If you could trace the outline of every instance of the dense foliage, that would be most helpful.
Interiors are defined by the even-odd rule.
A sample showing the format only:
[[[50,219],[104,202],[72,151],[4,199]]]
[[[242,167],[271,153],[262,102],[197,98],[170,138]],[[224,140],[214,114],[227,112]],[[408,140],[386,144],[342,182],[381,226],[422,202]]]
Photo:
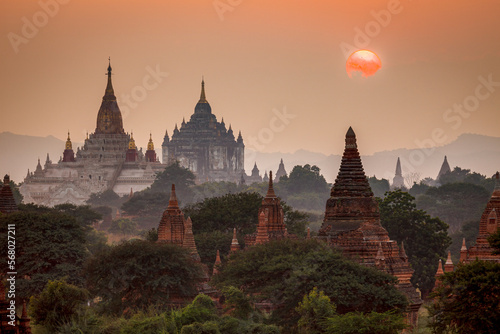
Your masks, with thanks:
[[[451,239],[447,233],[448,226],[438,218],[433,218],[421,210],[417,210],[414,197],[407,193],[400,190],[395,191],[386,193],[386,197],[379,202],[382,226],[388,231],[390,239],[395,240],[400,244],[404,242],[404,247],[410,263],[415,271],[411,279],[412,283],[420,289],[425,296],[434,286],[434,277],[439,259],[446,257],[446,250],[451,243]]]
[[[155,243],[141,240],[132,240],[106,249],[92,257],[85,266],[85,276],[87,280],[87,287],[93,296],[102,298],[102,309],[107,313],[119,314],[135,309],[144,309],[151,305],[157,305],[161,307],[166,307],[172,302],[172,298],[187,298],[196,296],[196,285],[202,277],[201,267],[193,261],[188,251],[175,245]]]
[[[328,247],[324,243],[314,240],[305,241],[293,240],[285,240],[254,246],[242,252],[235,253],[220,267],[220,274],[213,277],[213,284],[222,289],[227,286],[234,286],[239,287],[246,293],[254,296],[257,300],[270,302],[277,307],[270,318],[276,323],[289,328],[294,326],[300,317],[294,309],[305,295],[316,286],[335,302],[339,314],[356,311],[365,313],[373,311],[382,312],[394,309],[403,309],[407,303],[406,298],[394,286],[396,279],[391,276],[374,269],[359,265],[345,258]]]
[[[437,216],[449,225],[451,232],[457,232],[465,222],[479,219],[490,196],[490,192],[481,186],[468,183],[449,183],[443,185],[438,188],[432,187],[427,190],[425,194],[418,197],[416,203],[418,208],[423,210],[433,216]]]
[[[390,185],[388,180],[386,179],[378,179],[374,176],[368,178],[369,185],[373,192],[375,197],[384,198],[386,191],[387,193],[390,189]]]
[[[315,287],[309,294],[305,295],[302,301],[296,309],[301,316],[298,322],[297,328],[299,334],[368,334],[397,334],[406,327],[404,316],[391,311],[383,312],[385,313],[372,312],[365,314],[357,312],[351,312],[341,315],[337,313],[335,304],[331,302],[330,298],[320,291]]]
[[[279,181],[275,186],[279,196],[284,199],[287,203],[295,208],[302,210],[323,210],[325,203],[329,196],[330,188],[323,175],[320,174],[320,168],[314,165],[312,166],[307,164],[303,166],[298,165],[294,167],[288,176],[282,176]]]
[[[54,332],[65,323],[70,321],[84,305],[88,298],[88,291],[67,283],[63,280],[57,280],[53,281],[49,280],[42,292],[38,295],[30,297],[30,316],[35,324],[40,324],[48,330]]]
[[[439,287],[430,295],[435,298],[433,303],[429,308],[429,313],[432,318],[430,325],[434,333],[457,333],[461,334],[476,333],[490,334],[497,333],[500,326],[500,263],[476,261],[468,265],[459,264],[454,272],[445,273],[441,278]]]
[[[18,212],[0,216],[0,239],[3,245],[7,245],[7,225],[15,224],[15,240],[16,250],[15,269],[17,273],[16,286],[16,298],[27,298],[42,291],[46,283],[50,280],[55,280],[65,277],[69,283],[81,286],[83,281],[80,271],[85,260],[89,254],[87,239],[88,234],[92,231],[91,224],[96,215],[87,207],[76,207],[72,205],[65,205],[54,208],[30,205],[21,205]],[[13,271],[6,268],[7,261],[2,261],[1,267],[3,272]],[[7,247],[1,247],[2,258],[7,258]]]

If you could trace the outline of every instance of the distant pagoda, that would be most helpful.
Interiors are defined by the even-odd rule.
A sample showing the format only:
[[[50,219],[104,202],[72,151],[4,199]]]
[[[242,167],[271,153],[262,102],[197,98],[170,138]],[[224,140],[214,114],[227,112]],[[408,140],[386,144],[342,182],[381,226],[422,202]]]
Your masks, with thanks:
[[[175,125],[171,139],[166,131],[162,147],[162,161],[169,165],[178,161],[182,167],[187,168],[195,174],[197,183],[225,181],[240,183],[244,169],[244,145],[241,131],[236,139],[230,124],[227,130],[223,119],[219,122],[213,113],[210,105],[206,98],[204,81],[202,79],[200,98],[188,122],[182,121],[180,129]]]

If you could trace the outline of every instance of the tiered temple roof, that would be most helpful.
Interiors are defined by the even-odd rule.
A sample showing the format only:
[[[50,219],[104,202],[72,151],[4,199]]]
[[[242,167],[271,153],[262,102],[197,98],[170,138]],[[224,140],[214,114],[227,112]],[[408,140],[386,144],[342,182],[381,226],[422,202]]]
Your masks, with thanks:
[[[166,242],[176,244],[182,246],[183,244],[185,229],[185,221],[183,213],[179,207],[174,184],[172,184],[172,188],[168,206],[164,212],[158,228],[158,242]]]
[[[259,224],[258,224],[256,233],[245,236],[245,244],[249,246],[256,244],[259,244],[267,242],[271,240],[279,240],[294,236],[293,235],[289,236],[284,221],[283,209],[281,205],[280,200],[276,195],[274,190],[273,183],[272,172],[270,172],[268,189],[267,193],[262,202],[258,215]]]
[[[408,315],[408,320],[411,326],[417,325],[418,311],[422,302],[418,293],[410,282],[413,272],[409,264],[403,245],[399,248],[396,242],[390,239],[386,230],[381,226],[379,208],[364,172],[357,146],[354,130],[350,127],[346,134],[344,151],[339,172],[331,191],[330,198],[327,200],[324,221],[319,232],[319,238],[326,242],[332,247],[340,250],[347,256],[365,265],[377,268],[398,278],[397,288],[407,296],[410,304]]]

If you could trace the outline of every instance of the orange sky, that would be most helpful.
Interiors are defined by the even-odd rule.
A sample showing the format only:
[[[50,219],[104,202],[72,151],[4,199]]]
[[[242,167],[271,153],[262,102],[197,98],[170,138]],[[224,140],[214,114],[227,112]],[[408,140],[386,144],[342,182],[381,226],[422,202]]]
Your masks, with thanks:
[[[362,154],[404,147],[412,148],[438,131],[433,140],[438,145],[446,144],[463,132],[499,136],[500,112],[500,19],[500,2],[493,0],[388,1],[366,0],[336,2],[328,0],[310,2],[295,0],[160,0],[156,1],[80,0],[3,1],[0,5],[0,71],[1,131],[40,136],[52,135],[64,140],[69,129],[75,142],[82,142],[86,132],[94,132],[97,112],[105,89],[107,60],[111,55],[114,87],[124,118],[125,131],[133,131],[138,146],[146,146],[151,130],[156,147],[160,146],[165,129],[171,134],[175,124],[189,118],[199,97],[201,75],[205,77],[207,98],[215,115],[242,132],[247,147],[267,152],[291,152],[302,149],[330,154],[343,152],[343,142],[339,140],[351,124],[357,134]],[[341,50],[342,42],[356,46],[356,31],[369,32],[367,48],[376,52],[382,60],[382,69],[370,78],[349,78],[345,70],[345,58]],[[155,81],[147,75],[156,69],[169,75]],[[470,112],[447,110],[462,103],[469,103]],[[283,123],[276,119],[276,112],[294,114]],[[378,13],[387,21],[379,24],[372,13]],[[488,81],[488,75],[494,86],[485,87],[478,78]],[[214,7],[224,3],[227,11],[218,13]],[[32,24],[38,31],[33,32],[25,27]],[[380,13],[390,13],[390,22]],[[136,98],[125,102],[134,93]]]

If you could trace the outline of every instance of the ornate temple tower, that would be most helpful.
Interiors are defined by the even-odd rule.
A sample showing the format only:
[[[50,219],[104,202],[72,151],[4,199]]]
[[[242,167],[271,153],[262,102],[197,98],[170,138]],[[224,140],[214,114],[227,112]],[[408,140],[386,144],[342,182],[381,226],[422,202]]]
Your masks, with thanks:
[[[340,250],[347,256],[364,265],[377,268],[398,278],[397,288],[405,294],[409,300],[408,321],[411,326],[417,325],[418,311],[422,302],[418,293],[410,282],[413,273],[403,247],[399,248],[396,242],[390,239],[386,230],[381,226],[379,209],[364,172],[357,146],[355,133],[351,127],[346,134],[344,151],[339,172],[331,191],[331,197],[327,200],[324,221],[319,232],[319,239],[324,240],[332,247]]]
[[[281,205],[280,200],[276,195],[274,191],[273,185],[272,172],[270,172],[268,190],[259,210],[257,232],[253,234],[245,236],[245,244],[249,246],[267,242],[271,240],[279,240],[287,238],[295,238],[295,235],[288,235],[284,219],[283,209]]]
[[[128,148],[126,153],[126,157],[125,162],[133,162],[137,161],[138,155],[137,148],[135,144],[135,141],[133,137],[133,134],[131,133],[129,141]]]
[[[198,183],[209,181],[229,181],[239,183],[244,169],[244,145],[241,135],[235,140],[232,128],[226,129],[224,121],[218,122],[206,98],[204,80],[202,83],[200,98],[188,122],[183,121],[179,130],[176,124],[171,139],[165,134],[162,150],[162,162],[169,165],[179,160],[180,165],[191,170],[196,176]]]
[[[400,158],[398,157],[395,174],[394,179],[393,177],[392,189],[399,189],[404,188],[404,179],[402,175],[402,170],[401,165]]]
[[[184,241],[185,227],[186,222],[183,214],[179,207],[178,202],[175,191],[175,186],[173,183],[169,203],[167,208],[164,212],[158,228],[158,242],[166,242],[176,244],[182,246]]]
[[[69,131],[68,130],[68,135],[67,140],[65,145],[65,149],[63,153],[63,158],[62,162],[75,162],[74,152],[72,148],[72,144]]]
[[[156,157],[156,153],[154,148],[154,144],[152,139],[152,135],[150,132],[150,138],[147,146],[147,150],[145,156],[147,162],[155,162],[157,161]]]
[[[140,191],[150,186],[155,178],[155,174],[167,167],[152,159],[154,152],[149,152],[148,157],[151,159],[147,163],[141,150],[137,150],[134,139],[124,132],[122,117],[117,102],[112,83],[112,69],[109,63],[107,71],[107,84],[97,116],[95,132],[87,136],[82,147],[78,147],[75,155],[69,132],[62,158],[58,163],[52,163],[48,157],[43,167],[38,163],[35,172],[27,175],[20,189],[26,203],[32,203],[51,206],[64,203],[71,203],[77,205],[84,204],[91,194],[111,190],[121,196],[127,195],[130,191]],[[150,136],[150,146],[154,148]]]

